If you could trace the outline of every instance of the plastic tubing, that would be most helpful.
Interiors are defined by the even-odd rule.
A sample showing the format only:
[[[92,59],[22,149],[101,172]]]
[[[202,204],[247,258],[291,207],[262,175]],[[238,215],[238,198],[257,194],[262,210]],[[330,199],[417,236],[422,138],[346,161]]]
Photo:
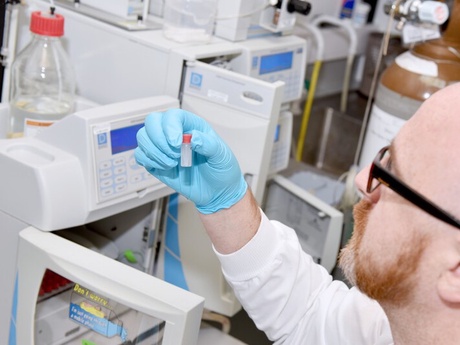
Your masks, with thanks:
[[[301,126],[298,139],[296,154],[296,161],[299,162],[303,159],[302,158],[306,135],[312,107],[315,92],[320,70],[321,68],[324,51],[324,41],[321,35],[320,31],[315,25],[309,24],[305,24],[301,22],[298,25],[304,28],[311,33],[317,45],[317,52],[309,88],[307,98],[302,117]]]
[[[262,5],[259,6],[254,8],[248,12],[244,13],[240,13],[236,15],[232,15],[224,16],[216,15],[215,21],[216,20],[224,20],[242,18],[251,16],[265,9],[270,6],[274,6],[276,3],[276,1],[273,5],[270,0],[265,0]]]
[[[326,15],[320,15],[308,24],[300,22],[299,25],[311,33],[317,45],[317,53],[315,61],[306,103],[303,114],[299,136],[297,146],[296,157],[296,161],[300,162],[302,158],[306,135],[312,107],[314,96],[321,67],[324,56],[324,40],[318,27],[321,23],[327,23],[342,27],[346,30],[349,36],[350,40],[349,50],[347,58],[345,74],[341,99],[341,111],[346,112],[347,101],[352,67],[357,47],[357,38],[356,33],[350,22]]]
[[[344,29],[347,33],[350,41],[347,59],[346,63],[345,76],[344,76],[340,110],[343,112],[346,112],[351,73],[353,65],[354,58],[356,54],[357,48],[357,37],[356,32],[352,25],[351,21],[346,19],[341,19],[327,15],[321,15],[316,18],[312,21],[312,25],[318,26],[323,23],[331,24]]]
[[[322,61],[317,59],[314,64],[310,85],[308,92],[306,104],[304,108],[299,136],[298,140],[296,156],[296,161],[299,162],[302,160],[303,150],[305,142],[306,135],[312,107],[314,95],[316,87],[320,69],[321,69]]]

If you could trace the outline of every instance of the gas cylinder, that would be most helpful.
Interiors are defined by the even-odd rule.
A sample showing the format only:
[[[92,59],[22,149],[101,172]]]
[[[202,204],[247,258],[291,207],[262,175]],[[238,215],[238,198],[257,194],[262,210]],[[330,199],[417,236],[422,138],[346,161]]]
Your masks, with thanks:
[[[412,48],[396,57],[395,61],[382,73],[376,90],[374,103],[369,118],[359,160],[359,167],[362,168],[371,162],[380,148],[389,144],[401,127],[417,110],[423,101],[427,99],[435,92],[453,83],[460,81],[460,0],[455,0],[447,27],[440,38],[416,44]]]

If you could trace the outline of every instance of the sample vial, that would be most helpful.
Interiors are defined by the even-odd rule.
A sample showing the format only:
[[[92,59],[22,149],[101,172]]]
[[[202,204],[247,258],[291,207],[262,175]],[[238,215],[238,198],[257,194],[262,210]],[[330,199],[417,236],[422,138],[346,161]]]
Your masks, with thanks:
[[[192,165],[192,152],[191,141],[192,135],[190,134],[183,134],[183,139],[181,147],[181,166],[184,167],[191,167]]]

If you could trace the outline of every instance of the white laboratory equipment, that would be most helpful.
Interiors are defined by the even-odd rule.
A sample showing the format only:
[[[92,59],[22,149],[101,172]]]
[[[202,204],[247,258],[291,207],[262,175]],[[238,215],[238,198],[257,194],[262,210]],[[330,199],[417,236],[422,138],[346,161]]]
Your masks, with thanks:
[[[134,162],[133,151],[137,144],[135,135],[148,113],[178,106],[178,100],[168,97],[157,96],[150,98],[92,108],[72,114],[32,137],[0,140],[1,181],[0,190],[5,197],[0,201],[0,214],[2,229],[1,251],[3,286],[0,306],[0,342],[4,344],[90,344],[94,343],[115,344],[145,337],[163,344],[193,344],[197,342],[204,301],[202,297],[176,287],[134,268],[117,261],[117,244],[99,235],[81,236],[100,227],[100,222],[112,224],[111,232],[125,237],[133,231],[143,230],[147,218],[151,217],[152,202],[170,194],[171,190],[143,170]],[[111,217],[125,215],[125,225]],[[124,229],[121,235],[117,226]]]
[[[214,34],[216,36],[231,41],[243,41],[248,38],[248,33],[254,16],[264,8],[265,8],[266,2],[262,0],[255,0],[251,1],[239,0],[230,1],[220,0],[218,3],[218,9]]]
[[[229,64],[231,69],[236,72],[269,82],[281,81],[285,83],[282,108],[276,129],[271,161],[269,170],[272,175],[287,168],[289,161],[290,154],[293,123],[293,114],[290,108],[291,103],[301,99],[303,88],[304,90],[304,78],[307,61],[307,48],[306,41],[299,37],[292,35],[285,36],[270,36],[252,39],[240,42],[237,45],[242,48],[241,54],[232,58]]]
[[[161,29],[161,22],[149,21],[148,25],[152,30],[117,26],[89,14],[83,2],[77,10],[72,1],[55,0],[58,12],[66,17],[66,35],[65,46],[76,69],[79,95],[106,106],[153,96],[172,97],[181,108],[194,112],[206,119],[231,147],[258,201],[262,204],[268,178],[287,165],[291,143],[292,119],[289,103],[299,97],[303,89],[307,52],[305,39],[290,35],[269,35],[236,42],[213,36],[207,44],[180,43],[166,40]],[[93,218],[67,223],[82,212],[80,207],[65,207],[65,197],[53,197],[64,187],[56,184],[61,173],[54,172],[55,179],[45,182],[50,194],[36,207],[25,206],[19,224],[31,224],[43,232],[42,225],[34,225],[28,218],[34,209],[52,219],[56,212],[69,218],[65,223],[51,227],[49,235],[61,235],[57,240],[76,242],[101,252],[114,246],[120,249],[117,258],[122,261],[203,298],[205,308],[232,317],[241,307],[222,275],[220,267],[193,205],[188,201],[166,190],[163,195],[138,181],[138,187],[127,187],[140,204],[128,209],[120,206],[119,201],[127,197],[114,195],[118,190],[98,188],[94,181],[90,189],[100,203],[107,203],[112,209],[111,214],[99,214]],[[54,273],[65,277],[107,299],[115,300],[123,306],[133,307],[128,303],[55,268]],[[324,252],[312,253],[323,265],[331,265],[325,250],[337,254],[330,234],[320,239],[325,241]],[[74,237],[89,230],[109,240],[109,244],[95,245]],[[67,136],[73,144],[88,140],[76,134],[64,135],[56,129],[47,133],[50,139],[37,138],[54,147],[49,141]],[[154,269],[145,264],[152,253],[144,247],[158,234],[158,256]],[[28,40],[27,16],[21,13],[18,43],[19,50]],[[32,0],[29,10],[47,8],[50,1]],[[155,223],[153,215],[164,214],[157,208],[165,209],[164,218]],[[48,313],[48,307],[37,307],[41,318]],[[158,227],[164,230],[161,234],[144,230]],[[96,169],[80,178],[95,178]],[[19,231],[10,230],[11,236],[15,237]],[[15,153],[19,156],[26,152],[18,149]],[[101,159],[88,152],[90,159]],[[80,188],[75,193],[89,193]],[[92,149],[81,147],[81,153]],[[4,300],[11,302],[8,293]],[[46,162],[48,156],[40,158]],[[105,131],[103,126],[97,130]]]
[[[78,90],[81,96],[107,106],[124,101],[128,102],[144,97],[173,97],[181,108],[194,112],[206,119],[231,147],[238,159],[243,172],[257,199],[262,201],[269,169],[277,122],[280,115],[284,92],[284,83],[280,81],[271,83],[219,67],[212,63],[222,56],[233,56],[241,54],[242,48],[234,44],[214,37],[207,45],[181,44],[169,41],[164,36],[159,26],[157,30],[127,30],[61,6],[56,0],[57,11],[66,16],[66,46],[76,69]],[[155,272],[148,272],[204,298],[204,308],[232,317],[241,307],[223,277],[220,267],[194,207],[189,201],[171,195],[171,200],[166,206],[165,220],[161,228],[165,230],[159,237],[158,258]],[[86,225],[112,242],[120,249],[120,260],[144,270],[146,258],[143,237],[149,242],[150,236],[143,228],[152,228],[152,208],[151,203],[167,195],[157,195],[153,189],[142,185],[145,181],[139,177],[131,177],[139,183],[137,187],[116,185],[112,190],[107,181],[97,189],[95,182],[91,182],[91,191],[99,201],[112,205],[112,215],[99,214],[94,220],[85,217],[73,225],[67,222],[83,212],[78,205],[69,208],[59,200],[65,197],[53,194],[55,190],[65,190],[56,182],[47,181],[51,193],[35,208],[26,203],[20,218],[28,225],[32,213],[42,214],[43,209],[51,220],[55,218],[54,210],[65,218],[66,222],[49,228],[53,231],[71,226]],[[62,125],[56,122],[40,140],[62,140],[66,138],[74,144],[90,140],[74,132],[67,135],[58,130]],[[116,194],[125,188],[137,196],[138,207],[127,210],[119,206],[118,201],[127,197]],[[18,46],[27,41],[27,23],[23,23],[19,31]],[[34,1],[34,8],[46,8],[49,4],[44,1]],[[94,178],[95,174],[111,174],[103,168],[103,172],[92,171],[85,174]],[[5,307],[10,314],[11,294],[6,294],[5,298],[10,301]],[[103,133],[106,129],[103,124],[94,131]],[[89,193],[78,187],[74,193]],[[81,152],[92,151],[81,145]],[[57,181],[62,174],[55,171]],[[44,230],[42,225],[36,224],[37,229]],[[4,205],[4,212],[8,213],[8,205]],[[178,206],[176,215],[174,206],[176,202]],[[140,254],[132,248],[140,248]],[[61,126],[51,130],[56,124]],[[105,292],[96,290],[103,296]]]
[[[296,13],[299,13],[303,15],[309,15],[311,8],[310,2],[303,0],[277,0],[275,1],[270,1],[270,6],[267,6],[262,12],[260,16],[260,26],[273,32],[284,32],[292,30],[296,21]]]
[[[301,97],[304,84],[303,77],[306,67],[306,52],[307,48],[305,40],[293,35],[279,37],[275,36],[269,36],[262,38],[256,38],[242,42],[238,42],[238,46],[242,48],[242,53],[233,58],[230,62],[231,69],[236,72],[269,82],[282,81],[285,83],[285,93],[283,99],[283,103],[288,103],[292,101],[297,100]]]
[[[97,9],[101,11],[109,13],[117,17],[122,18],[125,20],[137,20],[140,18],[145,18],[149,10],[149,0],[84,0],[74,1],[78,7],[79,5],[88,6]]]
[[[338,210],[304,188],[295,183],[291,180],[281,175],[276,175],[268,181],[267,190],[263,206],[264,211],[269,219],[279,221],[295,230],[299,239],[301,246],[304,251],[312,256],[314,261],[324,267],[331,273],[336,265],[342,235],[343,219],[343,213]]]
[[[214,31],[214,26],[217,9],[217,0],[165,0],[163,14],[163,34],[169,39],[180,42],[208,43],[212,36]]]
[[[311,9],[310,1],[300,0],[236,0],[232,1],[218,0],[218,12],[214,34],[227,40],[236,42],[260,36],[266,36],[274,33],[282,35],[291,33],[296,21],[297,16],[305,16],[309,14]]]
[[[273,146],[273,158],[270,169],[271,174],[286,168],[291,147],[292,117],[289,107],[289,102],[300,96],[303,88],[303,78],[307,53],[306,43],[304,39],[290,35],[285,36],[273,35],[240,42],[232,42],[216,37],[206,44],[184,44],[167,40],[162,33],[161,26],[156,30],[127,30],[94,18],[81,12],[82,4],[77,11],[66,0],[56,0],[57,11],[66,16],[66,30],[67,48],[76,69],[78,90],[81,96],[103,104],[153,95],[169,95],[173,97],[180,97],[184,64],[188,61],[201,61],[215,67],[219,67],[269,82],[282,81],[286,84],[286,94],[282,101],[282,108],[278,116],[279,121]],[[27,40],[25,28],[27,24],[24,17],[18,45]],[[49,4],[45,1],[35,1],[36,7],[45,8]]]
[[[196,61],[187,63],[183,83],[181,107],[205,118],[231,148],[238,160],[243,173],[256,198],[261,202],[264,194],[271,154],[271,149],[279,112],[284,86],[282,82],[268,83],[229,71],[216,68],[202,62]],[[234,315],[240,307],[230,288],[222,278],[219,264],[211,248],[211,244],[202,226],[194,205],[181,196],[171,200],[168,210],[163,246],[160,255],[160,266],[165,270],[159,274],[167,281],[173,282],[196,293],[207,297],[205,304],[208,308],[226,315]],[[215,289],[208,289],[211,285]],[[184,263],[181,267],[178,262]]]
[[[12,197],[4,198],[0,206],[7,241],[3,241],[2,256],[16,257],[15,249],[19,232],[32,225],[37,237],[42,238],[42,231],[54,231],[48,237],[71,227],[85,225],[108,238],[125,252],[127,242],[134,236],[125,234],[134,225],[141,241],[150,208],[149,203],[172,192],[134,163],[133,150],[137,145],[135,135],[147,113],[178,107],[178,101],[166,96],[158,96],[152,100],[137,100],[99,107],[71,115],[45,130],[35,138],[25,138],[1,141],[2,180],[1,193]],[[190,67],[187,71],[187,86],[183,102],[183,108],[200,113],[212,112],[213,117],[207,119],[218,131],[225,130],[229,144],[235,148],[236,136],[224,128],[232,122],[247,126],[234,129],[244,135],[238,140],[249,151],[255,140],[263,146],[270,144],[275,123],[272,119],[278,110],[284,85],[273,85],[254,80],[261,92],[246,84],[253,93],[245,96],[235,88],[227,95],[229,103],[236,103],[233,107],[208,97],[209,86],[222,97],[233,81],[223,75],[216,75],[204,69]],[[206,298],[205,304],[208,309],[232,315],[239,310],[239,305],[223,278],[208,241],[202,241],[204,234],[194,207],[189,202],[183,201],[184,205],[174,229],[168,222],[164,234],[164,252],[169,250],[171,236],[179,236],[171,248],[178,248],[181,255],[174,257],[175,261],[159,259],[159,276],[174,283],[181,278],[176,274],[177,260],[184,262],[183,271],[187,287],[181,286]],[[76,274],[84,269],[64,262],[60,268],[52,264],[48,269],[100,295],[108,296],[128,307],[134,305],[130,301],[104,290],[107,285],[100,286],[90,280],[101,273],[91,273],[87,279]],[[260,175],[261,162],[266,161],[267,154],[241,160],[241,164],[255,190],[265,181]],[[1,312],[2,318],[10,313],[14,298],[13,289],[15,274],[14,262],[3,274],[5,281]],[[94,268],[108,267],[104,260],[99,262],[97,258],[84,251],[64,260],[72,262],[80,256],[90,257],[91,261],[83,264]],[[52,239],[63,248],[59,251],[72,253],[74,245],[59,239]],[[144,286],[145,276],[136,280],[134,276],[126,280],[127,284],[135,289],[138,283]],[[19,292],[17,302],[33,315],[35,308],[31,304],[24,306]],[[40,282],[34,282],[31,294],[37,295]],[[114,266],[113,270],[104,270],[107,275],[124,271]],[[213,78],[222,78],[222,89],[216,87]],[[72,324],[62,329],[74,335]],[[31,265],[33,269],[43,274],[44,270]],[[261,103],[256,97],[273,101]],[[239,83],[248,78],[240,75]],[[137,300],[136,308],[145,303]],[[37,316],[45,308],[37,308]],[[3,320],[1,324],[7,326],[9,320]],[[29,263],[37,261],[31,256]],[[155,315],[154,311],[148,311],[148,315]],[[246,108],[246,113],[237,108]],[[46,236],[44,241],[52,243]],[[42,333],[50,329],[44,327]],[[9,258],[3,257],[5,263]]]

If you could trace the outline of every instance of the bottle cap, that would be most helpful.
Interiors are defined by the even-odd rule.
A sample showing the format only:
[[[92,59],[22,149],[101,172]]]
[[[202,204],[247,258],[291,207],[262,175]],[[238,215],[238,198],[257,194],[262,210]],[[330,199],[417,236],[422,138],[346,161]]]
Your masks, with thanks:
[[[58,14],[54,14],[44,13],[40,11],[32,12],[30,26],[30,31],[36,34],[47,36],[59,37],[64,35],[64,17]]]
[[[191,142],[192,134],[183,134],[183,141],[181,142],[185,143],[189,143]]]

